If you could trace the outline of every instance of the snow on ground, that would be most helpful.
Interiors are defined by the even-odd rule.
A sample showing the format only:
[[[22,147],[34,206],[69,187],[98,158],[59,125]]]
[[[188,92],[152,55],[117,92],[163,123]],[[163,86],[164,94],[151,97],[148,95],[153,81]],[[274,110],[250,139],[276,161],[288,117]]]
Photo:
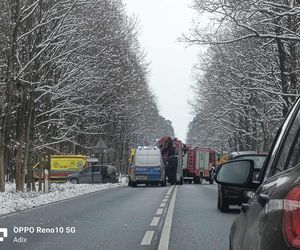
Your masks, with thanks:
[[[54,202],[68,199],[90,193],[106,189],[116,188],[122,186],[126,185],[127,181],[126,177],[119,178],[119,183],[95,184],[94,185],[88,184],[82,184],[60,183],[51,183],[51,189],[49,193],[35,192],[32,191],[28,192],[15,192],[15,183],[5,183],[6,191],[0,194],[0,216],[18,211],[27,209]]]

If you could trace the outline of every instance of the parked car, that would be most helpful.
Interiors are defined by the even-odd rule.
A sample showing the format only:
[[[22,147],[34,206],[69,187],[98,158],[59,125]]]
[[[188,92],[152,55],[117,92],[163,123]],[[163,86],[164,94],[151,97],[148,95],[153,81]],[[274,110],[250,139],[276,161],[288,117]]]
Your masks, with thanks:
[[[300,100],[299,97],[278,131],[265,163],[257,180],[252,179],[254,171],[254,160],[240,160],[224,163],[218,170],[216,177],[216,183],[249,189],[253,188],[255,190],[247,204],[242,204],[241,211],[231,227],[230,240],[230,250],[237,250],[242,249],[271,250],[300,249]]]
[[[227,185],[218,184],[218,201],[217,206],[220,211],[225,212],[229,210],[229,205],[240,205],[248,201],[249,197],[248,196],[249,191],[253,191],[253,188],[246,188]],[[229,160],[248,159],[254,161],[254,166],[253,179],[257,179],[266,158],[267,154],[263,153],[260,153],[252,151],[242,151],[238,152],[230,153]]]
[[[83,169],[72,174],[68,175],[67,180],[73,183],[117,183],[118,180],[117,175],[117,169],[115,166],[109,165],[93,165],[95,166],[90,166]]]

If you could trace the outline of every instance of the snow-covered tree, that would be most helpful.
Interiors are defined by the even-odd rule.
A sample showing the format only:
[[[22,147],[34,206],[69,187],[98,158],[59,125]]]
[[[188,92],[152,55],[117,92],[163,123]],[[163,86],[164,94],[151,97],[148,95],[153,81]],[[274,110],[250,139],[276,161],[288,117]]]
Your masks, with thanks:
[[[295,98],[299,93],[299,61],[297,57],[299,53],[299,35],[296,31],[300,28],[299,17],[299,3],[295,1],[219,1],[201,1],[195,0],[194,8],[201,13],[205,13],[211,17],[210,29],[203,29],[196,25],[189,36],[185,36],[184,40],[192,44],[209,44],[209,52],[196,68],[195,100],[192,104],[196,115],[189,127],[190,137],[201,138],[217,147],[228,147],[233,150],[262,150],[267,151],[276,130]]]

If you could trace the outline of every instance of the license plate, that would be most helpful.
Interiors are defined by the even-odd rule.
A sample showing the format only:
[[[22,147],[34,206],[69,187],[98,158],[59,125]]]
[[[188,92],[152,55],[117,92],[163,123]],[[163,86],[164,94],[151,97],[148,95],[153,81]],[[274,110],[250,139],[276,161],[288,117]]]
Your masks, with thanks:
[[[136,176],[136,179],[139,180],[147,180],[147,176]]]

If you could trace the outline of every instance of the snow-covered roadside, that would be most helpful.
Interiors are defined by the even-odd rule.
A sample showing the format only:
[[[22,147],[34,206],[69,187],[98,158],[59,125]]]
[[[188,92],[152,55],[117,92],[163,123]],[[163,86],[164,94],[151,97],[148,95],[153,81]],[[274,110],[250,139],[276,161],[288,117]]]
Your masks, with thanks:
[[[104,184],[82,184],[60,183],[51,183],[51,191],[48,193],[32,192],[25,192],[23,193],[15,191],[15,184],[10,183],[6,183],[6,190],[4,193],[0,193],[0,216],[3,215],[27,209],[54,202],[68,199],[90,193],[106,189],[114,188],[126,185],[127,181],[127,177],[123,177],[119,179],[119,183],[111,184],[112,183]]]

